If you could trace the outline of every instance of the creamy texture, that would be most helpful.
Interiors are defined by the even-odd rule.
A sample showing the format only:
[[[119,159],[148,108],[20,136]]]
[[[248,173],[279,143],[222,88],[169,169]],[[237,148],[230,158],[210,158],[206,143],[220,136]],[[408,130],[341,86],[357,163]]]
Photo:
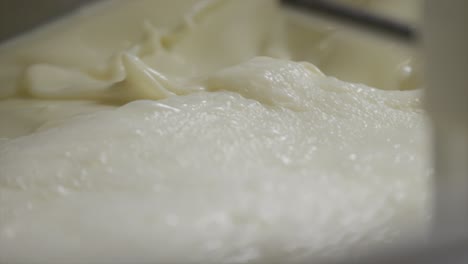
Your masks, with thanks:
[[[142,1],[112,1],[102,3],[0,48],[1,88],[0,118],[0,262],[49,263],[77,262],[82,263],[125,263],[138,261],[162,263],[279,263],[352,256],[405,239],[423,236],[429,221],[429,178],[431,171],[428,161],[426,118],[420,101],[421,91],[381,90],[328,77],[312,64],[288,60],[304,52],[290,36],[296,30],[309,33],[315,44],[330,38],[313,30],[297,29],[297,21],[285,17],[272,1],[165,1]],[[367,62],[384,64],[377,82],[397,86],[396,75],[383,74],[397,61],[379,58]]]
[[[409,45],[364,32],[354,30],[350,27],[343,31],[343,25],[305,15],[290,15],[288,19],[288,35],[291,57],[296,60],[307,60],[312,62],[328,75],[335,76],[347,81],[362,83],[382,89],[395,90],[407,90],[421,87],[421,60],[414,48]],[[417,28],[420,18],[419,12],[422,6],[422,1],[418,0],[332,0],[334,1],[343,2],[364,10],[415,26]]]

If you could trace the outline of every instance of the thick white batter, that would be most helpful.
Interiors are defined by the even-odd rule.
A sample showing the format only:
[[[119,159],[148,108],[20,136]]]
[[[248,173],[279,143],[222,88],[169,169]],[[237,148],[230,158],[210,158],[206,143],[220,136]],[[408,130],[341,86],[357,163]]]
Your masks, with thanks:
[[[294,62],[286,58],[299,51],[288,48],[285,33],[271,24],[281,25],[283,17],[274,3],[266,1],[172,1],[168,9],[162,9],[160,1],[114,1],[100,5],[2,48],[0,58],[2,93],[6,99],[0,102],[0,262],[43,263],[121,263],[135,262],[170,263],[245,263],[299,262],[309,259],[327,259],[347,254],[355,255],[415,235],[423,235],[428,223],[428,181],[431,170],[428,161],[426,118],[420,101],[421,91],[381,90],[328,77],[310,63]]]

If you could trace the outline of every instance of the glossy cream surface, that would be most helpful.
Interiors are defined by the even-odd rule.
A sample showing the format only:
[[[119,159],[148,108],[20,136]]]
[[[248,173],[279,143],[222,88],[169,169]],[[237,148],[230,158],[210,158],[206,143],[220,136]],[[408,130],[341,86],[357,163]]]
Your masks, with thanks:
[[[0,263],[121,263],[136,262],[169,263],[289,263],[357,255],[401,240],[423,236],[429,223],[429,175],[427,117],[422,107],[417,74],[407,69],[417,69],[413,52],[396,44],[366,41],[379,56],[363,56],[362,64],[352,48],[347,52],[329,43],[352,44],[360,35],[346,37],[346,41],[336,41],[341,30],[331,25],[314,24],[281,9],[273,1],[168,1],[143,0],[139,1],[105,1],[4,45],[0,49],[0,216]],[[336,54],[334,60],[322,60],[315,46],[321,43]],[[365,68],[381,74],[371,80],[360,74]],[[390,45],[398,56],[389,60],[384,45]],[[349,75],[339,73],[340,55]],[[298,43],[299,35],[310,42],[310,48]],[[339,80],[349,77],[359,78],[355,83]],[[412,77],[404,88],[400,81]],[[371,0],[362,5],[374,9]],[[357,82],[375,84],[376,89]]]

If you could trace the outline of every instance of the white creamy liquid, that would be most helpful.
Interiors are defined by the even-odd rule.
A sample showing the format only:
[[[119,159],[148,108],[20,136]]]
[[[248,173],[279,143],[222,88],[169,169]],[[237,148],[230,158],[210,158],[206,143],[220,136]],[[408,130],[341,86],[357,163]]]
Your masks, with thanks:
[[[58,22],[0,49],[0,79],[5,99],[0,102],[0,261],[7,263],[290,263],[359,255],[404,239],[419,237],[424,234],[429,222],[429,175],[427,118],[422,108],[420,91],[381,90],[328,77],[312,64],[287,60],[296,51],[288,47],[284,31],[280,29],[283,16],[271,1],[185,1],[173,1],[164,9],[162,1],[111,1],[91,8],[65,20]]]

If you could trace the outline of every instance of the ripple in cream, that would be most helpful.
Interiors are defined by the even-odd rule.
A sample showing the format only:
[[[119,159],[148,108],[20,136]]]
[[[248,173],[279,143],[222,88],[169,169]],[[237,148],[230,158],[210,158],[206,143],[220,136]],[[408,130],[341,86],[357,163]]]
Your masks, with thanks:
[[[430,193],[427,116],[422,107],[417,57],[405,47],[347,33],[333,25],[306,23],[303,18],[284,11],[274,1],[166,1],[104,1],[0,46],[0,262],[11,263],[290,263],[355,256],[399,241],[424,235],[429,222]],[[393,1],[394,6],[379,6],[378,1],[353,1],[374,10],[405,10],[416,1]]]

